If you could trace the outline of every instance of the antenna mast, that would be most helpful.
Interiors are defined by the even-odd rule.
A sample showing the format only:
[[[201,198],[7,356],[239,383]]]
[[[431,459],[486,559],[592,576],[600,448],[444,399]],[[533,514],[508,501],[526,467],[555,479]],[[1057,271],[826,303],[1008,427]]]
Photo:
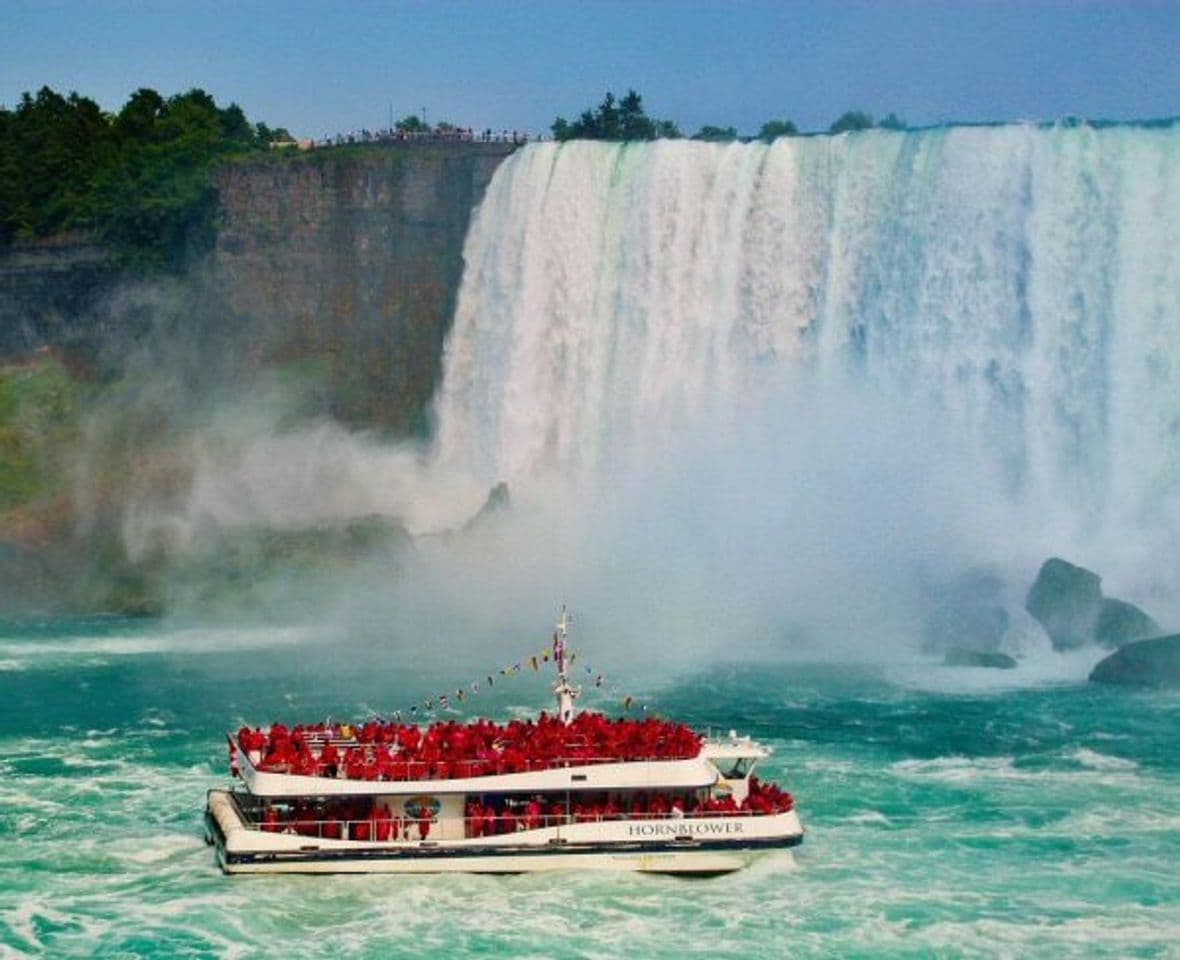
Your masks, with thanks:
[[[553,639],[553,655],[558,677],[553,689],[557,699],[558,715],[562,723],[567,725],[572,722],[574,701],[580,692],[580,688],[570,684],[566,664],[566,643],[572,619],[563,604],[560,618],[556,624]]]

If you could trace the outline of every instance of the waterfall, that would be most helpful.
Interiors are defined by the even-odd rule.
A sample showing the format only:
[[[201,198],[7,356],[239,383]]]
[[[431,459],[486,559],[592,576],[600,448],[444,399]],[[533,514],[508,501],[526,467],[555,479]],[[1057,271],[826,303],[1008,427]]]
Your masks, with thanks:
[[[649,144],[539,143],[519,151],[499,168],[467,236],[464,274],[435,405],[437,457],[490,484],[501,479],[518,489],[544,477],[586,478],[666,444],[696,418],[758,402],[768,385],[854,382],[939,413],[999,476],[1012,499],[1032,496],[1066,505],[1079,524],[1180,524],[1180,127],[1007,125],[780,139],[770,145],[662,141]]]

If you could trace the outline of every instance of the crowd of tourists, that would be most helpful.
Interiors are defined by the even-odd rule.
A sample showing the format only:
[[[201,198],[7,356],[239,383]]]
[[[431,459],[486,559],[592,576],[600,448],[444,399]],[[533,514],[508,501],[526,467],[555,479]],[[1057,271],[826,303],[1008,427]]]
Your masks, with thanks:
[[[695,758],[701,750],[702,738],[683,724],[657,719],[608,718],[592,711],[578,714],[569,725],[543,712],[537,720],[513,720],[504,725],[481,719],[465,723],[443,720],[423,730],[418,725],[374,720],[359,725],[322,723],[289,728],[279,722],[265,731],[243,727],[237,733],[238,746],[261,771],[362,780],[435,780],[528,772],[563,766],[646,760],[671,760]]]
[[[675,792],[639,792],[628,797],[600,794],[567,803],[561,799],[536,795],[529,798],[487,797],[469,799],[464,810],[464,837],[481,838],[557,826],[608,821],[698,817],[762,816],[793,810],[793,797],[776,785],[750,778],[747,798],[737,803],[732,795],[703,797]],[[283,810],[271,804],[259,813],[259,828],[267,832],[284,832],[324,838],[384,842],[429,839],[438,811],[421,802],[405,813],[395,813],[387,803],[367,798],[347,798],[318,804],[302,800]]]
[[[324,147],[357,144],[388,143],[423,143],[452,142],[525,144],[532,140],[545,139],[544,135],[532,135],[525,131],[487,128],[480,130],[469,127],[458,127],[440,124],[436,126],[424,126],[416,129],[392,128],[375,130],[363,129],[327,136],[314,142],[315,147]]]

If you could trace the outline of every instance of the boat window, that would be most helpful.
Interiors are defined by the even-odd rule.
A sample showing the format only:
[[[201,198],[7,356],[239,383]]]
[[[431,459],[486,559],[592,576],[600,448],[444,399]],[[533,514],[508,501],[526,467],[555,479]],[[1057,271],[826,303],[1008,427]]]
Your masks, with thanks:
[[[744,778],[749,772],[753,765],[753,759],[748,757],[740,757],[736,758],[720,758],[715,762],[723,778],[730,779],[737,779]]]

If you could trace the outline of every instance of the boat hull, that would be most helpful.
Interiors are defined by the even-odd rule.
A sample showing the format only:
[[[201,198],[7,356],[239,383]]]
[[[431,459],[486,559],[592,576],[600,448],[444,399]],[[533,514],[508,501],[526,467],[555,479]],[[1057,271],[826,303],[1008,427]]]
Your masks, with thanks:
[[[532,842],[523,833],[492,841],[363,843],[343,841],[300,842],[305,839],[266,833],[244,827],[225,791],[211,791],[206,816],[207,838],[215,847],[218,866],[227,874],[295,873],[300,874],[363,873],[471,873],[508,874],[568,870],[602,870],[704,876],[720,875],[745,868],[756,858],[774,850],[790,858],[789,849],[802,842],[802,831],[794,814],[776,824],[759,824],[764,835],[715,839],[693,837],[689,828],[680,837],[639,841],[608,839],[579,841],[545,835],[553,831],[539,831]],[[687,819],[682,826],[692,828],[693,822]]]

